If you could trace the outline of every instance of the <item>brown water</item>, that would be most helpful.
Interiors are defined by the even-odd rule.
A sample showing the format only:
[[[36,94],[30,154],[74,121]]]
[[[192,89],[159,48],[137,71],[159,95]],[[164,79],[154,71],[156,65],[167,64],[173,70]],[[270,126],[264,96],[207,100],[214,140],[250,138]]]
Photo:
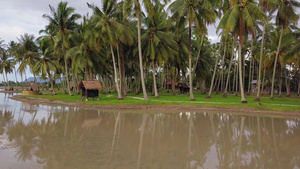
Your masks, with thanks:
[[[264,169],[295,169],[300,168],[300,119],[292,119],[269,117],[242,116],[224,113],[187,112],[183,110],[172,113],[154,112],[158,114],[146,114],[122,113],[122,111],[108,112],[70,107],[39,105],[34,105],[11,100],[4,94],[0,94],[0,169],[7,169],[126,169],[213,169],[217,168],[228,169],[234,168],[249,169],[259,168]]]

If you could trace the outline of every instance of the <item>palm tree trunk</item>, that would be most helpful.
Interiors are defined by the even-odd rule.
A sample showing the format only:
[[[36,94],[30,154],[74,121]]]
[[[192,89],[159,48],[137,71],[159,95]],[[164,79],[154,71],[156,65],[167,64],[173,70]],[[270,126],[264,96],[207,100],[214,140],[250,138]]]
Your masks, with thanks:
[[[7,72],[5,72],[7,83],[8,89],[10,89],[9,80],[8,79]]]
[[[118,94],[118,100],[122,100],[123,99],[122,96],[119,86],[118,77],[116,65],[114,54],[114,53],[111,43],[110,46],[112,55],[113,65],[114,70],[115,82]]]
[[[264,71],[262,80],[261,93],[263,93],[264,89],[265,80],[266,68],[264,68]]]
[[[18,81],[17,76],[17,72],[14,66],[15,73],[16,85],[16,89],[18,86]]]
[[[69,84],[68,69],[67,62],[66,53],[63,41],[64,38],[62,38],[62,51],[64,56],[65,72],[66,78],[67,88],[70,96],[73,96],[72,92],[71,92]]]
[[[192,50],[191,44],[192,46],[191,41],[191,31],[192,23],[190,18],[189,20],[189,81],[190,85],[189,83],[190,87],[189,85],[190,89],[190,100],[193,101],[195,100],[193,93],[193,84],[192,69],[192,58],[191,51],[192,53],[191,49]]]
[[[55,95],[56,95],[56,93],[54,89],[54,86],[52,76],[49,70],[48,69],[47,73],[50,81],[52,93]]]
[[[143,94],[144,96],[144,101],[148,101],[150,100],[147,94],[146,88],[145,85],[144,75],[143,66],[142,55],[141,38],[141,12],[140,5],[138,1],[139,0],[134,0],[136,1],[136,5],[138,9],[137,8],[136,14],[137,20],[138,18],[138,40],[139,56],[139,62],[141,78]]]
[[[247,103],[246,98],[245,100],[244,89],[243,81],[242,72],[243,74],[242,69],[242,55],[241,51],[242,49],[242,45],[243,44],[239,43],[239,59],[238,57],[239,63],[239,78],[240,84],[241,98],[241,102],[243,103]]]
[[[300,94],[300,78],[299,76],[298,89],[297,95],[299,96]]]
[[[123,98],[123,91],[122,93],[123,89],[123,81],[121,73],[121,62],[119,49],[119,45],[117,42],[117,51],[118,65],[119,70],[120,82],[119,87],[120,85],[120,91]]]
[[[7,88],[7,84],[5,76],[5,73],[3,71],[3,80],[5,83],[5,91]]]
[[[221,74],[220,78],[221,92],[223,91],[223,86],[224,72],[224,64],[226,52],[227,45],[226,40],[228,38],[225,38],[224,51],[221,64]]]
[[[286,66],[285,75],[285,79],[286,89],[286,93],[287,97],[290,97],[291,96],[290,91],[290,87],[288,81],[288,75],[287,71],[288,73],[288,69]]]
[[[159,96],[157,91],[156,78],[155,76],[156,72],[155,68],[156,70],[155,65],[155,61],[154,60],[152,61],[153,67],[153,85],[155,98],[158,98]]]
[[[248,86],[248,90],[247,94],[250,94],[251,80],[252,78],[253,80],[253,76],[254,68],[252,71],[252,67],[254,67],[254,57],[252,55],[253,49],[253,45],[254,39],[252,39],[251,43],[251,47],[249,57],[250,62],[249,71]]]
[[[280,70],[279,84],[279,96],[277,97],[282,97],[282,69],[280,65],[280,69],[279,72]]]
[[[225,87],[223,95],[223,97],[227,97],[227,93],[228,85],[230,77],[230,73],[232,65],[233,55],[234,57],[235,42],[235,37],[233,40],[232,53],[229,65],[227,78]]]
[[[211,83],[209,92],[207,96],[205,97],[207,98],[211,98],[211,95],[214,83],[216,72],[218,62],[219,58],[219,54],[217,54],[217,57],[215,63],[214,69],[213,76],[211,80]],[[219,52],[221,49],[221,44],[219,47]]]
[[[281,48],[281,43],[283,32],[283,26],[281,26],[281,31],[279,40],[279,44],[278,45],[275,59],[274,64],[272,79],[271,91],[271,95],[270,98],[274,98],[274,85],[275,79],[276,67],[279,54],[280,46]]]
[[[196,61],[193,67],[192,76],[193,78],[195,75],[195,73],[197,65],[201,55],[200,55],[201,53],[201,49],[203,44],[204,34],[203,34],[201,38],[200,46],[199,49]]]
[[[264,24],[262,38],[260,53],[259,68],[258,82],[257,95],[255,101],[261,101],[260,99],[260,95],[261,79],[262,63],[263,50],[264,46],[265,36],[265,26]]]

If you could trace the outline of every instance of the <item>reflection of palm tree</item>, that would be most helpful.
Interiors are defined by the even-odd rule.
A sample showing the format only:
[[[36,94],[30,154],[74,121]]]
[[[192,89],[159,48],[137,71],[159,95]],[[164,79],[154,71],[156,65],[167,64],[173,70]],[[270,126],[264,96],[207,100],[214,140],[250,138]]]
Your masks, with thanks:
[[[142,149],[144,134],[146,123],[148,115],[146,114],[144,114],[143,117],[142,123],[140,129],[140,134],[139,149],[138,154],[137,165],[137,169],[141,168],[140,167],[142,153]]]

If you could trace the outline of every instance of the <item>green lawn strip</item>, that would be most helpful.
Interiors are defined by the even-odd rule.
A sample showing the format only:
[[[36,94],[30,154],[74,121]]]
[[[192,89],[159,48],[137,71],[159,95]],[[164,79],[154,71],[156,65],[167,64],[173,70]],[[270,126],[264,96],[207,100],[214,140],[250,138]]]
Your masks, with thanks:
[[[213,94],[211,99],[205,99],[206,95],[196,92],[194,94],[196,101],[189,101],[189,94],[178,94],[174,95],[165,91],[160,93],[160,97],[156,98],[149,93],[148,95],[151,101],[144,101],[142,94],[137,95],[134,93],[128,93],[127,97],[122,100],[117,100],[117,93],[113,93],[101,94],[99,100],[95,99],[96,100],[89,99],[89,101],[80,101],[81,95],[74,93],[73,97],[58,91],[58,95],[47,94],[31,96],[29,97],[42,98],[53,100],[58,100],[70,102],[76,102],[86,104],[114,105],[195,105],[213,107],[230,107],[245,108],[261,110],[266,110],[289,111],[300,111],[300,97],[298,96],[277,98],[271,99],[267,96],[261,96],[261,104],[254,100],[256,96],[246,96],[248,103],[242,105],[240,96],[233,95],[229,95],[224,99],[221,94]]]

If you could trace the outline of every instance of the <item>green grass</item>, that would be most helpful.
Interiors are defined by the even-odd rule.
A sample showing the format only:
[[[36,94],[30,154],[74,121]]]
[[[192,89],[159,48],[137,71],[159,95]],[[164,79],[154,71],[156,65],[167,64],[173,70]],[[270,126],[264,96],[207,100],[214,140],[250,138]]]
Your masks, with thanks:
[[[259,105],[257,101],[254,100],[256,96],[246,96],[247,104],[242,104],[240,96],[232,95],[228,94],[227,98],[223,98],[221,94],[213,94],[211,99],[206,99],[206,94],[202,94],[198,92],[194,92],[194,96],[197,101],[189,101],[189,94],[183,94],[172,95],[172,93],[167,93],[166,91],[160,92],[160,97],[156,98],[149,93],[148,94],[150,101],[143,101],[143,94],[136,95],[135,93],[128,93],[127,97],[124,98],[124,100],[117,100],[117,93],[112,93],[100,94],[100,100],[95,100],[89,99],[89,101],[80,101],[81,95],[73,92],[74,96],[70,96],[59,91],[57,95],[47,94],[31,96],[29,97],[42,98],[53,100],[58,100],[70,102],[76,102],[86,104],[112,105],[192,105],[212,107],[233,107],[247,109],[266,110],[273,111],[293,111],[300,112],[300,97],[298,96],[289,97],[284,96],[281,98],[276,97],[272,99],[267,95],[261,96],[261,105]]]

